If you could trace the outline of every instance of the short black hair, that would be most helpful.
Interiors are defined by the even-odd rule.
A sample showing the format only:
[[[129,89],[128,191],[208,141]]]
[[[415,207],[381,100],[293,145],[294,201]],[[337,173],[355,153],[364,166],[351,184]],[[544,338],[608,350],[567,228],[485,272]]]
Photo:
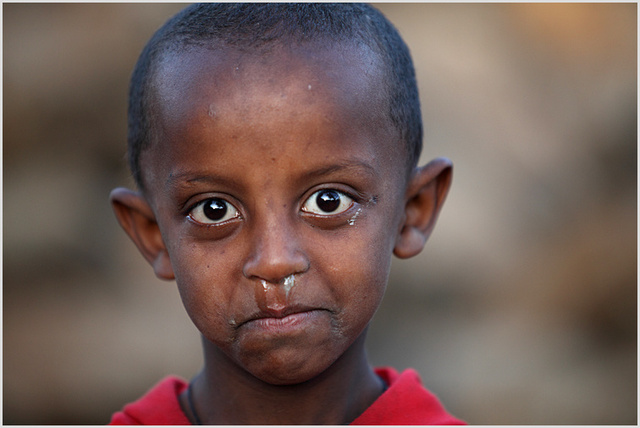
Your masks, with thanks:
[[[161,57],[170,52],[179,52],[187,46],[229,46],[240,49],[268,51],[269,47],[279,43],[302,43],[320,40],[365,45],[380,57],[385,68],[383,82],[389,101],[389,117],[406,149],[408,170],[412,170],[416,165],[421,152],[423,132],[419,98],[413,63],[408,48],[396,29],[378,10],[367,4],[291,3],[219,3],[192,4],[168,20],[152,37],[143,50],[134,69],[130,83],[128,121],[128,158],[133,178],[140,189],[144,190],[143,176],[140,163],[141,154],[150,146],[153,137],[149,98],[153,91],[154,74]]]

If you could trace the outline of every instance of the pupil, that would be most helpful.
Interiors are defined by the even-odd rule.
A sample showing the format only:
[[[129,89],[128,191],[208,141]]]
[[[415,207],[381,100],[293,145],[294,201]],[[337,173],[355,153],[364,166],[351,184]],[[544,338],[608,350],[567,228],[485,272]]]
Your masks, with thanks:
[[[338,192],[329,190],[319,193],[316,199],[317,206],[322,210],[326,212],[333,212],[339,207],[340,203],[340,196]]]
[[[219,220],[223,218],[227,212],[227,206],[225,202],[219,199],[211,199],[210,202],[205,204],[203,208],[204,215],[209,219],[215,221]]]

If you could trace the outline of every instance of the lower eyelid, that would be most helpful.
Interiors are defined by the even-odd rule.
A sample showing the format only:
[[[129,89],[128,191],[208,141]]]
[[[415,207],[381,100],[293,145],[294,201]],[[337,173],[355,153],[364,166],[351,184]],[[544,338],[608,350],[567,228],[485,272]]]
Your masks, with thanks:
[[[344,213],[350,209],[353,205],[357,203],[357,197],[352,196],[351,194],[342,190],[337,189],[333,188],[318,189],[305,199],[300,209],[302,212],[319,217],[333,217],[338,216]],[[341,211],[336,213],[332,212],[317,212],[306,207],[308,203],[314,204],[319,211],[324,211],[319,207],[317,205],[317,201],[313,199],[318,194],[324,191],[332,191],[337,193],[343,197],[348,198],[350,201],[349,205]],[[343,202],[341,200],[340,205],[341,206]]]
[[[336,213],[331,213],[321,214],[306,210],[301,210],[301,213],[305,216],[311,217],[315,219],[325,219],[323,220],[339,219],[353,215],[354,209],[361,210],[362,206],[357,202],[352,200],[351,204],[344,210],[340,212]]]
[[[188,221],[197,226],[203,228],[215,228],[227,226],[240,220],[242,220],[242,216],[238,213],[237,215],[224,221],[217,223],[206,223],[199,221],[194,218],[190,214],[186,216]]]
[[[186,213],[186,217],[198,225],[207,226],[215,226],[224,225],[241,217],[238,209],[233,204],[228,201],[221,198],[209,198],[192,205]],[[205,204],[213,199],[218,199],[224,201],[228,209],[232,209],[234,213],[231,217],[225,220],[221,221],[217,221],[209,219],[209,221],[202,221],[198,220],[194,214],[198,210],[203,210]],[[201,215],[205,215],[202,212]]]

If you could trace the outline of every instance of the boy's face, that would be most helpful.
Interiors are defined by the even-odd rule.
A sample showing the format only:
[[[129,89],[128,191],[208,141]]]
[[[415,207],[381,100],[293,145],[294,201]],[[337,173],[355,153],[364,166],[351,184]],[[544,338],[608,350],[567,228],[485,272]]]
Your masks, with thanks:
[[[175,276],[186,310],[201,333],[227,357],[262,380],[277,384],[299,383],[319,374],[340,357],[364,331],[382,299],[388,277],[390,258],[403,220],[405,197],[405,151],[387,117],[388,110],[379,75],[377,58],[361,50],[341,47],[339,53],[307,45],[267,56],[244,54],[234,50],[216,51],[199,49],[166,58],[156,79],[154,144],[142,157],[147,194],[171,261],[170,273],[160,274],[168,278]]]

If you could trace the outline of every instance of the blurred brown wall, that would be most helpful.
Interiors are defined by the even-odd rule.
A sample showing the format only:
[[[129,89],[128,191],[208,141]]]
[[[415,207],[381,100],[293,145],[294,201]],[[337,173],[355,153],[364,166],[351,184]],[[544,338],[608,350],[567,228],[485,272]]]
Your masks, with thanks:
[[[425,251],[415,259],[395,262],[385,302],[376,316],[369,337],[370,358],[376,364],[418,368],[428,388],[434,390],[454,414],[474,424],[636,424],[637,412],[637,186],[637,45],[636,4],[458,4],[378,4],[405,37],[413,53],[419,79],[426,133],[423,161],[440,155],[452,158],[455,166],[453,187],[437,227]],[[165,4],[9,4],[3,4],[3,367],[4,422],[23,424],[102,424],[126,402],[135,399],[166,373],[192,377],[201,363],[199,338],[182,308],[174,284],[159,282],[117,225],[107,200],[110,188],[131,184],[124,160],[128,77],[139,52],[154,30],[183,5]]]

